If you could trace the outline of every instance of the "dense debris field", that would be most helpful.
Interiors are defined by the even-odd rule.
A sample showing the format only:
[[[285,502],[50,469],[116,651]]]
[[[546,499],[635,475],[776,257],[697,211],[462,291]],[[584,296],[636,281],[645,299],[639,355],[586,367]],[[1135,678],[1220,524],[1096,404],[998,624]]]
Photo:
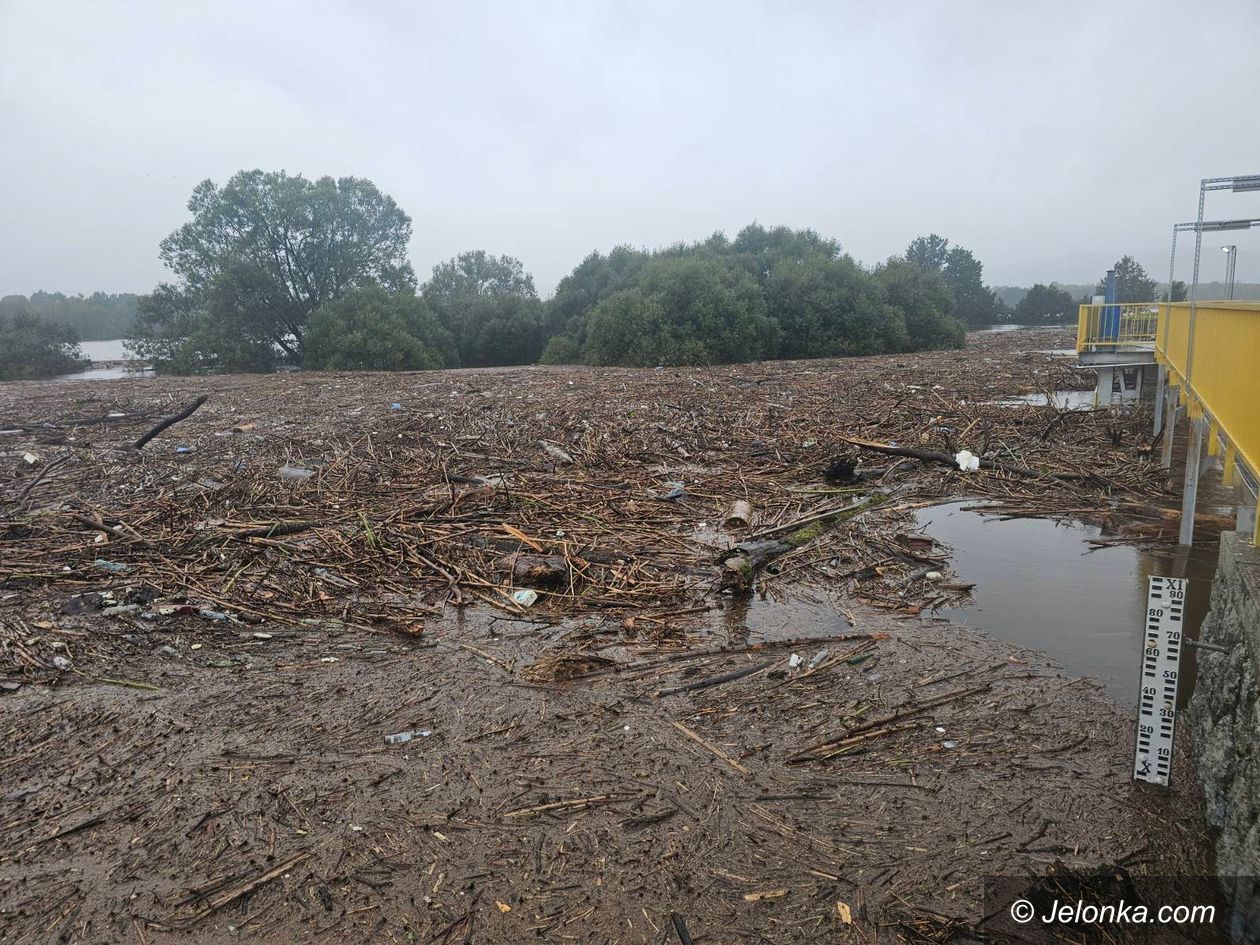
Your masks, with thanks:
[[[949,551],[914,529],[913,510],[950,498],[977,497],[1004,514],[1079,517],[1107,526],[1109,540],[1161,540],[1176,527],[1175,501],[1150,451],[1149,416],[1008,401],[1088,385],[1091,378],[1045,350],[1066,346],[1065,332],[973,334],[966,350],[862,359],[647,371],[573,368],[27,383],[0,385],[0,707],[8,750],[1,759],[0,941],[658,942],[949,941],[975,930],[982,876],[1119,865],[1138,873],[1207,871],[1192,776],[1182,760],[1175,792],[1146,792],[1128,782],[1131,721],[1090,682],[1065,678],[1037,657],[933,618],[969,588],[950,579]],[[198,408],[136,449],[132,444],[187,405]]]

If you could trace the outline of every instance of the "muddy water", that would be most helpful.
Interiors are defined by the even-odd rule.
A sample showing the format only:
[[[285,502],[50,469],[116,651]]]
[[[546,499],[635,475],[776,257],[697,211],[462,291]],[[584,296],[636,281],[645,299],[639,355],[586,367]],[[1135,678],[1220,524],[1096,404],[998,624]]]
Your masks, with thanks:
[[[1189,577],[1186,638],[1196,639],[1208,606],[1216,555],[1215,541],[1187,550],[1161,549],[1153,551],[1118,545],[1095,549],[1086,542],[1103,534],[1097,527],[1038,519],[1001,519],[970,510],[974,502],[953,502],[921,511],[917,518],[927,534],[951,546],[953,570],[958,581],[976,582],[971,604],[945,612],[953,621],[979,627],[994,636],[1046,653],[1072,674],[1097,677],[1119,703],[1136,705],[1138,670],[1148,579],[1151,575]],[[1188,647],[1179,698],[1183,704],[1193,688],[1195,649]]]

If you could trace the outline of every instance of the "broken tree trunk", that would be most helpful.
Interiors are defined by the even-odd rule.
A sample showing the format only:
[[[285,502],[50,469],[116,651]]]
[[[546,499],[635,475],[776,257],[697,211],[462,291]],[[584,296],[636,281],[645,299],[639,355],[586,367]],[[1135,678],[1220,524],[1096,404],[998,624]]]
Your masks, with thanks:
[[[187,405],[177,413],[161,421],[132,444],[132,448],[138,450],[143,448],[148,442],[171,426],[189,417],[207,401],[209,395],[201,395]]]
[[[898,446],[853,438],[840,437],[845,441],[861,448],[890,455],[902,456],[945,465],[958,469],[958,463],[953,455],[946,453]],[[1059,473],[1039,471],[980,458],[980,469],[988,469],[1026,478],[1050,478],[1062,481],[1086,481],[1095,478],[1089,473]]]

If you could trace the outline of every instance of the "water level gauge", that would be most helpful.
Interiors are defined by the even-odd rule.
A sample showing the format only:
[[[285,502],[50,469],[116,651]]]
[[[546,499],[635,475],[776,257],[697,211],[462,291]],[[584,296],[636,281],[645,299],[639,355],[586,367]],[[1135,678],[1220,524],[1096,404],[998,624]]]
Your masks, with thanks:
[[[1134,775],[1135,779],[1165,786],[1169,784],[1172,763],[1180,656],[1183,640],[1182,627],[1187,582],[1185,578],[1150,577],[1141,667]]]

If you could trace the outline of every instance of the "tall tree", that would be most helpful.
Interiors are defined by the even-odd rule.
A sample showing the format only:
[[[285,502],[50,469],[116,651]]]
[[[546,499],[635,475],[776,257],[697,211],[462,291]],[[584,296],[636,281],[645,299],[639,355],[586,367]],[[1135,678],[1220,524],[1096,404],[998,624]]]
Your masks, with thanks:
[[[1156,297],[1156,281],[1148,276],[1144,268],[1132,256],[1124,255],[1113,267],[1115,271],[1117,296],[1115,301],[1123,303],[1153,301]],[[1106,280],[1105,275],[1097,284],[1096,293],[1101,295],[1105,293]]]
[[[648,263],[635,287],[617,292],[599,304],[590,317],[585,357],[590,363],[642,366],[727,363],[773,357],[777,349],[777,325],[767,315],[763,295],[754,277],[740,267],[727,265],[723,260],[697,254],[680,257],[663,256]]]
[[[942,271],[946,264],[949,251],[949,241],[934,233],[927,236],[916,237],[909,245],[904,257],[906,261],[928,271]]]
[[[1185,301],[1188,297],[1188,289],[1186,283],[1181,280],[1173,280],[1171,287],[1172,302],[1178,302]],[[1165,302],[1169,301],[1169,292],[1166,287],[1161,293],[1160,300]]]
[[[493,256],[482,250],[466,252],[434,268],[432,276],[422,289],[422,295],[443,326],[454,337],[459,364],[468,367],[532,363],[538,359],[543,347],[543,308],[532,279],[519,260],[509,256]]]
[[[405,254],[412,230],[410,218],[371,182],[355,177],[307,179],[299,175],[257,170],[237,172],[221,189],[208,179],[195,188],[188,205],[193,218],[161,242],[160,257],[177,278],[142,314],[140,343],[165,348],[171,357],[181,338],[170,333],[178,326],[161,321],[172,291],[184,294],[183,313],[201,312],[205,319],[227,320],[253,351],[270,345],[300,361],[307,324],[314,310],[352,290],[373,284],[395,292],[414,288],[415,276]],[[198,358],[222,361],[214,352],[201,352]],[[215,331],[200,331],[204,342]]]
[[[875,276],[884,288],[888,302],[902,312],[909,342],[907,350],[916,350],[960,347],[965,339],[965,326],[952,315],[954,299],[941,273],[907,262],[904,258],[893,257],[875,270]]]
[[[778,322],[781,341],[778,356],[791,359],[860,355],[905,350],[909,345],[904,312],[888,303],[883,287],[848,256],[837,259],[815,256],[789,266],[777,266],[764,287],[768,314]]]
[[[1060,321],[1068,319],[1075,315],[1077,307],[1070,294],[1056,285],[1034,284],[1015,307],[1015,313],[1020,322],[1027,324],[1046,321]]]
[[[993,292],[983,284],[983,266],[972,252],[956,245],[948,251],[943,272],[944,281],[953,295],[954,301],[953,316],[972,326],[979,326],[992,323],[996,309],[996,300]]]

